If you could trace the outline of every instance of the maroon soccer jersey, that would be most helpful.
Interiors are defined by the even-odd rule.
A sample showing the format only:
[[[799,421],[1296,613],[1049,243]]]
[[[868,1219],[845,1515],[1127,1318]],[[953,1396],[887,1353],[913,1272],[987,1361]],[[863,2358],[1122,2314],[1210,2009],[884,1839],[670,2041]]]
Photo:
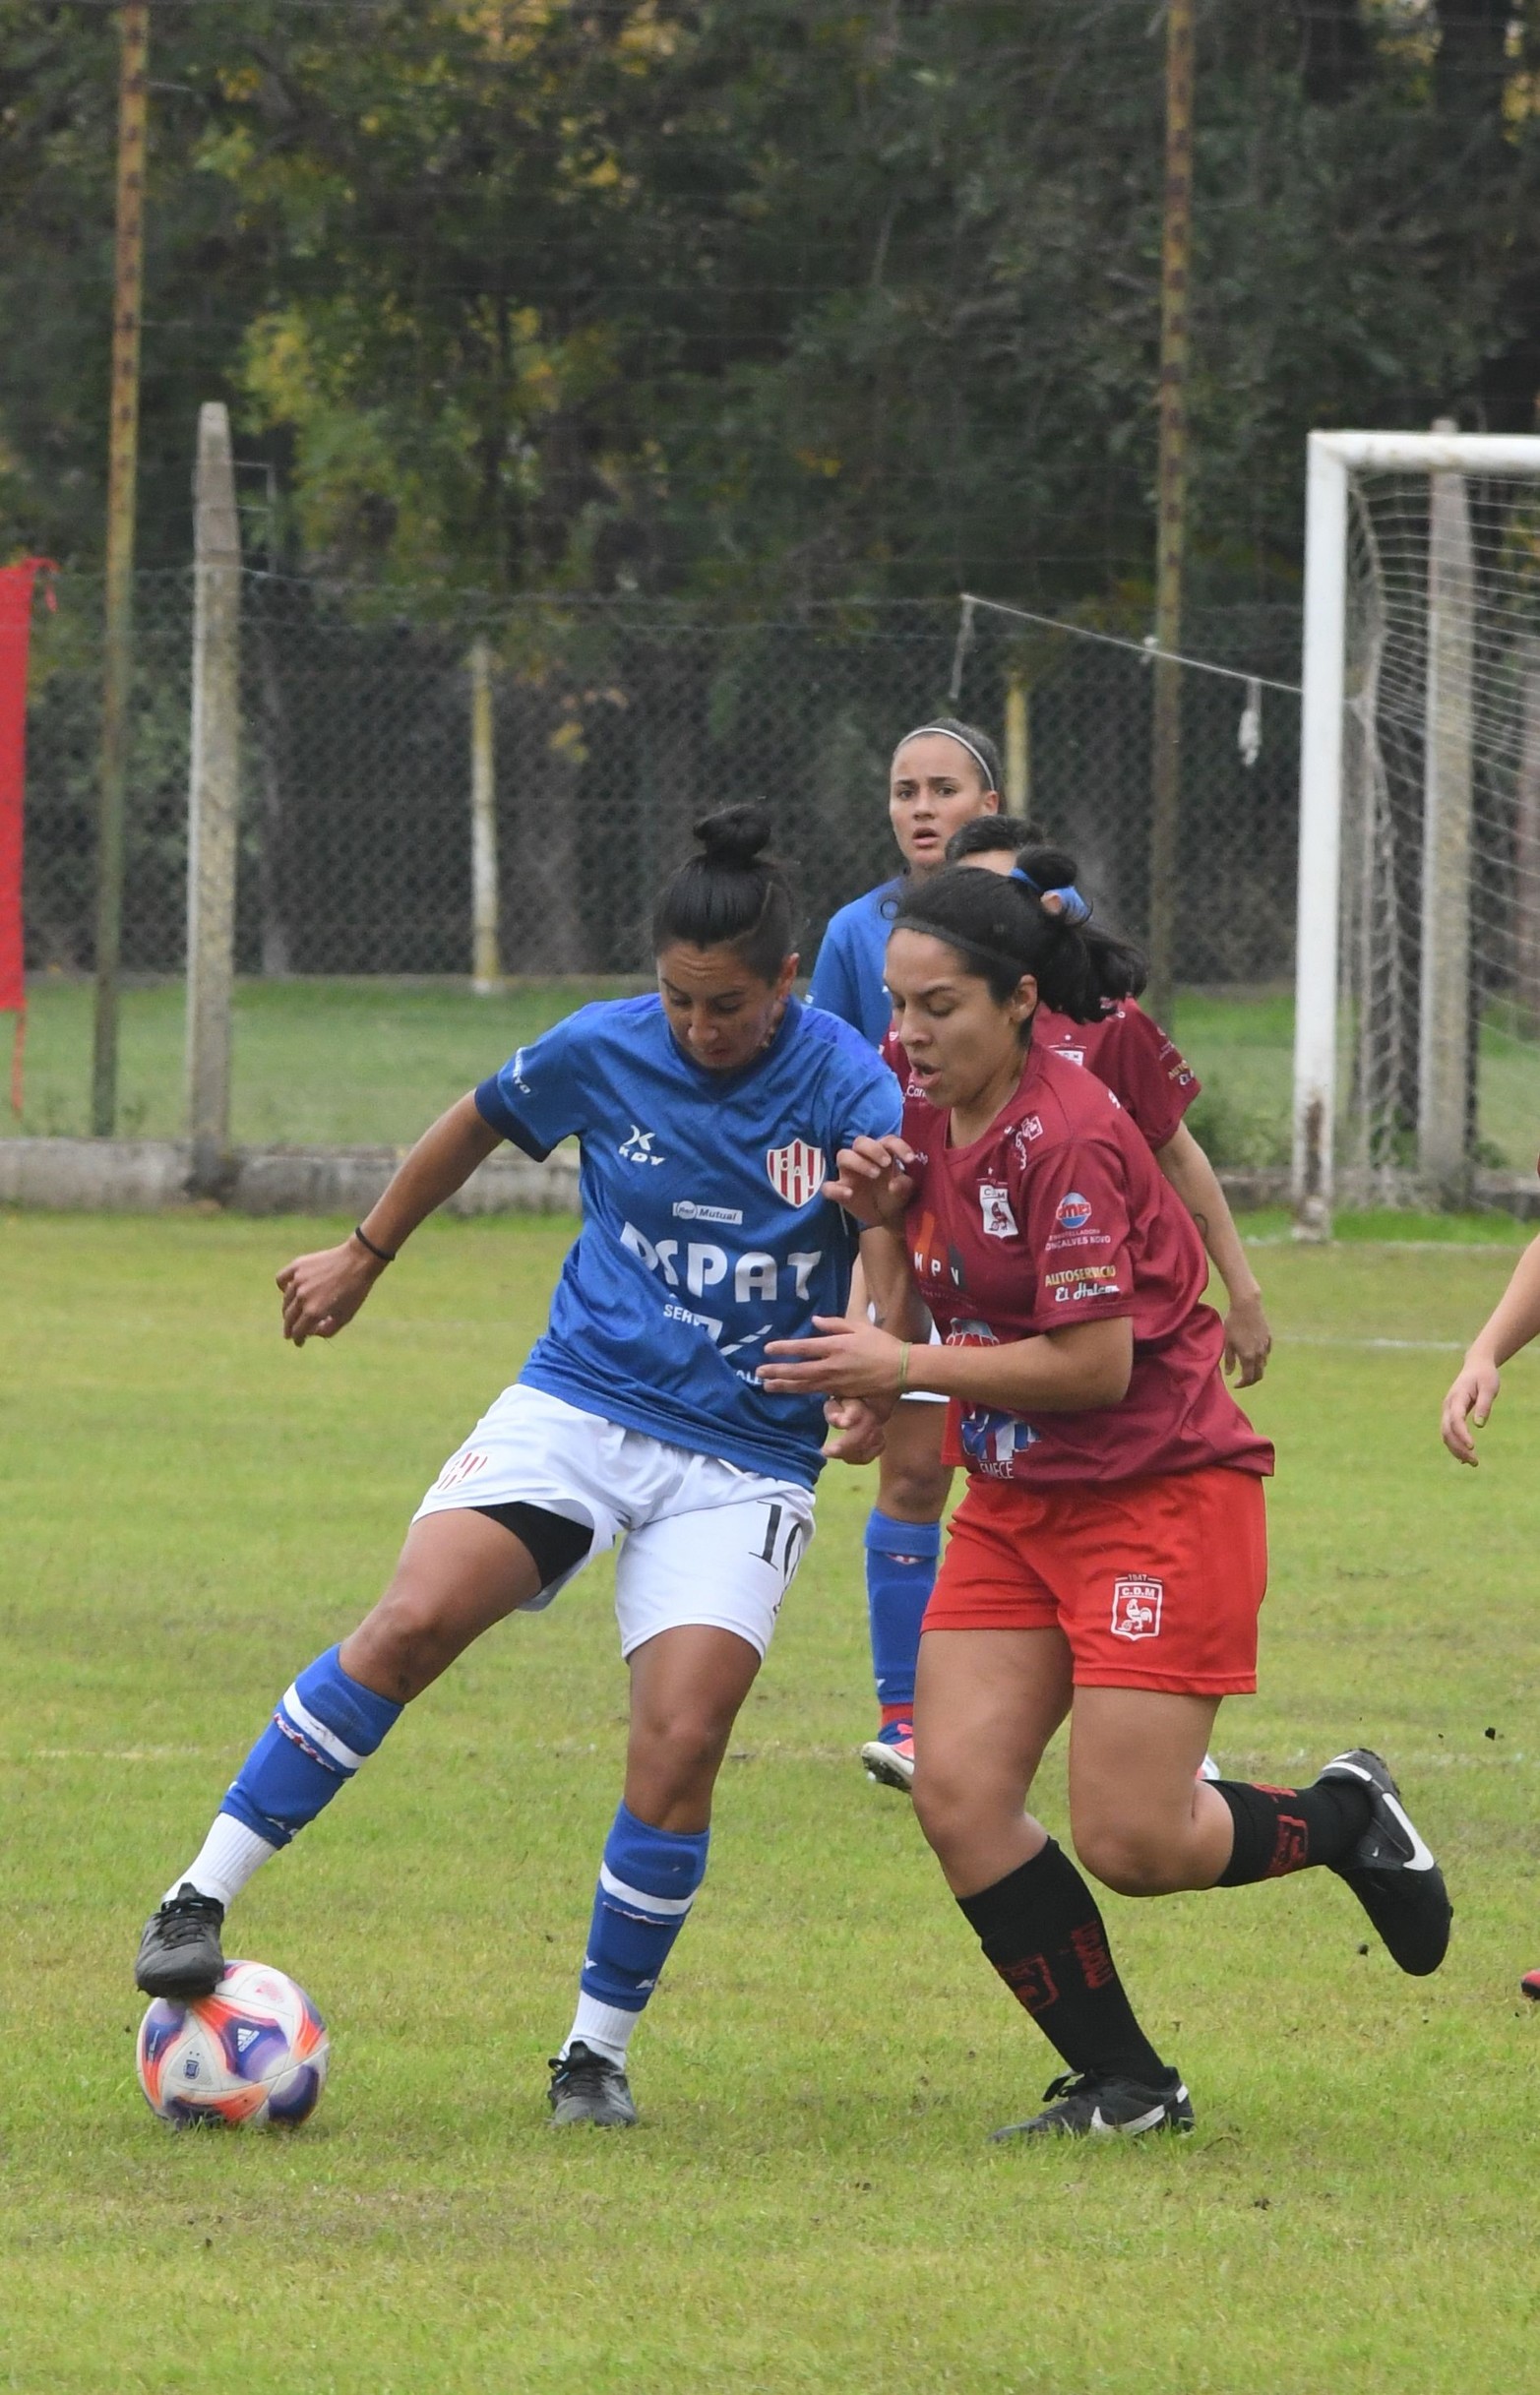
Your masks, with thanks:
[[[1099,1022],[1080,1023],[1040,1004],[1032,1019],[1032,1044],[1055,1051],[1090,1071],[1113,1091],[1152,1149],[1158,1149],[1172,1137],[1201,1088],[1200,1081],[1170,1038],[1132,999],[1108,1004]]]
[[[1050,1049],[1093,1073],[1116,1096],[1153,1150],[1162,1147],[1173,1136],[1202,1085],[1168,1035],[1132,1000],[1109,1002],[1099,1022],[1081,1023],[1039,1003],[1032,1018],[1032,1047]],[[884,1058],[904,1087],[909,1081],[909,1061],[894,1027],[891,1027],[880,1048]]]
[[[911,1265],[919,1291],[948,1344],[1005,1344],[1103,1317],[1132,1319],[1135,1363],[1127,1394],[1117,1406],[1031,1417],[955,1401],[949,1412],[948,1459],[986,1477],[1037,1486],[1178,1473],[1223,1464],[1263,1475],[1272,1471],[1272,1446],[1255,1432],[1219,1377],[1223,1324],[1202,1299],[1208,1268],[1195,1224],[1158,1170],[1145,1139],[1098,1076],[1034,1044],[1016,1093],[982,1136],[963,1148],[947,1145],[951,1118],[917,1093],[906,1095],[902,1132],[916,1153],[906,1227]]]

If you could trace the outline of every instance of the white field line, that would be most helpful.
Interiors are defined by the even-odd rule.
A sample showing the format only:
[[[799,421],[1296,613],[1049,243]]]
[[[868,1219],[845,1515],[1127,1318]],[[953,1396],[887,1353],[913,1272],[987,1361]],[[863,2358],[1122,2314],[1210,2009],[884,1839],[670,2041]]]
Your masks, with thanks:
[[[1340,1334],[1294,1333],[1279,1333],[1274,1342],[1275,1346],[1300,1346],[1389,1351],[1465,1353],[1464,1344],[1455,1340],[1412,1339],[1379,1336],[1360,1337]]]
[[[1463,1242],[1433,1240],[1356,1240],[1330,1242],[1334,1250],[1344,1254],[1436,1254],[1449,1256],[1510,1256],[1520,1251],[1527,1241],[1499,1239],[1477,1242]],[[1290,1232],[1251,1236],[1242,1235],[1245,1248],[1304,1250],[1317,1243],[1300,1242]]]
[[[160,1746],[117,1750],[74,1748],[41,1748],[31,1750],[19,1759],[28,1761],[76,1760],[98,1762],[143,1763],[209,1759],[207,1750],[182,1746]]]

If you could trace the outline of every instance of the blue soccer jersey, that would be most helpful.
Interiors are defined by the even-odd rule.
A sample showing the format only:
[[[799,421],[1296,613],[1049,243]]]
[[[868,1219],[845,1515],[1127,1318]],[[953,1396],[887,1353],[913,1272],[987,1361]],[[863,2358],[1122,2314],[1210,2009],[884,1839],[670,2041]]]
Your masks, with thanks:
[[[901,876],[869,891],[836,912],[827,926],[810,982],[810,1003],[834,1014],[857,1029],[872,1046],[880,1046],[891,1024],[892,1007],[885,983],[886,950],[895,902],[905,888]]]
[[[566,1259],[546,1328],[521,1379],[604,1419],[760,1473],[816,1481],[825,1427],[821,1401],[765,1391],[754,1376],[769,1339],[805,1334],[813,1315],[844,1311],[855,1240],[847,1216],[820,1194],[839,1148],[857,1136],[895,1133],[903,1110],[896,1080],[860,1037],[832,1015],[791,1001],[770,1047],[736,1075],[711,1074],[694,1063],[675,1040],[656,995],[586,1006],[520,1052],[474,1093],[487,1124],[537,1160],[568,1136],[580,1138],[583,1231]]]

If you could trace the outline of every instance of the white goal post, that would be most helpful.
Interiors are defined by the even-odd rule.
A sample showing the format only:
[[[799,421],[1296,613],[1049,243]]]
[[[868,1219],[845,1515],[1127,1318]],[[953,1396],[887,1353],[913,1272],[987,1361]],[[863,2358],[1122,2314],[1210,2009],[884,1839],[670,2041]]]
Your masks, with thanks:
[[[1431,433],[1313,432],[1308,447],[1292,1185],[1297,1228],[1324,1236],[1337,1196],[1388,1194],[1395,1182],[1448,1199],[1467,1187],[1472,1141],[1473,970],[1502,949],[1505,987],[1521,985],[1524,926],[1540,920],[1523,791],[1540,773],[1533,696],[1540,673],[1540,436],[1463,435],[1441,426]],[[1355,1143],[1345,1172],[1339,1126]],[[1473,933],[1473,898],[1485,911]]]

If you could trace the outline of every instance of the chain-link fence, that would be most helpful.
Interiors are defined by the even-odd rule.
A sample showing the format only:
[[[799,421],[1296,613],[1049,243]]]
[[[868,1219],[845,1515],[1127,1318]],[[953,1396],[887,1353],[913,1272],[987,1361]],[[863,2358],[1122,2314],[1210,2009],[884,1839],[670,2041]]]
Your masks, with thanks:
[[[1139,655],[980,616],[959,657],[955,604],[815,610],[794,621],[714,623],[663,605],[579,600],[447,610],[430,622],[370,596],[250,574],[242,592],[243,811],[237,896],[237,965],[244,975],[466,974],[470,968],[471,642],[491,644],[502,959],[515,974],[617,973],[646,969],[645,923],[653,887],[687,847],[690,823],[713,805],[764,796],[801,883],[804,952],[811,956],[830,911],[893,870],[885,790],[894,737],[937,711],[956,710],[1000,737],[1012,678],[1024,687],[1029,811],[1077,850],[1105,916],[1138,938],[1145,919],[1151,673]],[[1193,671],[1184,675],[1182,903],[1176,972],[1187,981],[1254,983],[1286,976],[1291,964],[1297,763],[1295,704],[1269,695],[1254,749],[1242,686]],[[99,583],[60,577],[57,615],[38,618],[29,720],[26,920],[30,967],[91,970],[99,688]],[[128,971],[178,974],[184,955],[191,576],[140,577],[122,952]],[[1190,627],[1189,641],[1221,663],[1282,676],[1297,662],[1297,622],[1287,609],[1253,609]]]
[[[734,799],[766,798],[801,889],[801,952],[810,964],[830,912],[895,870],[885,797],[895,738],[942,710],[985,727],[1008,753],[1010,797],[1078,854],[1101,919],[1140,939],[1146,921],[1153,674],[1141,653],[955,603],[825,607],[779,621],[717,620],[680,604],[569,598],[497,604],[439,593],[432,602],[248,573],[242,583],[235,1137],[248,1139],[405,1138],[509,1028],[481,1017],[445,1038],[453,1062],[402,1080],[400,1038],[381,1064],[386,1005],[410,1044],[402,977],[412,977],[418,1027],[471,974],[474,654],[490,662],[491,770],[501,968],[529,999],[515,1040],[577,1001],[551,977],[646,974],[648,903],[702,813]],[[60,576],[56,613],[36,612],[29,708],[25,917],[34,1003],[24,1131],[85,1130],[101,671],[101,584]],[[1292,959],[1299,718],[1293,698],[1184,670],[1178,979],[1241,993],[1287,981]],[[131,988],[120,1129],[170,1134],[183,1124],[176,1008],[186,947],[192,574],[141,575],[137,584],[122,960]],[[1243,673],[1293,678],[1298,618],[1274,607],[1189,621],[1187,647]],[[1287,1140],[1286,1026],[1257,1089],[1248,1082],[1219,1143],[1233,1162],[1277,1162]],[[376,1014],[373,1061],[355,1044]]]

